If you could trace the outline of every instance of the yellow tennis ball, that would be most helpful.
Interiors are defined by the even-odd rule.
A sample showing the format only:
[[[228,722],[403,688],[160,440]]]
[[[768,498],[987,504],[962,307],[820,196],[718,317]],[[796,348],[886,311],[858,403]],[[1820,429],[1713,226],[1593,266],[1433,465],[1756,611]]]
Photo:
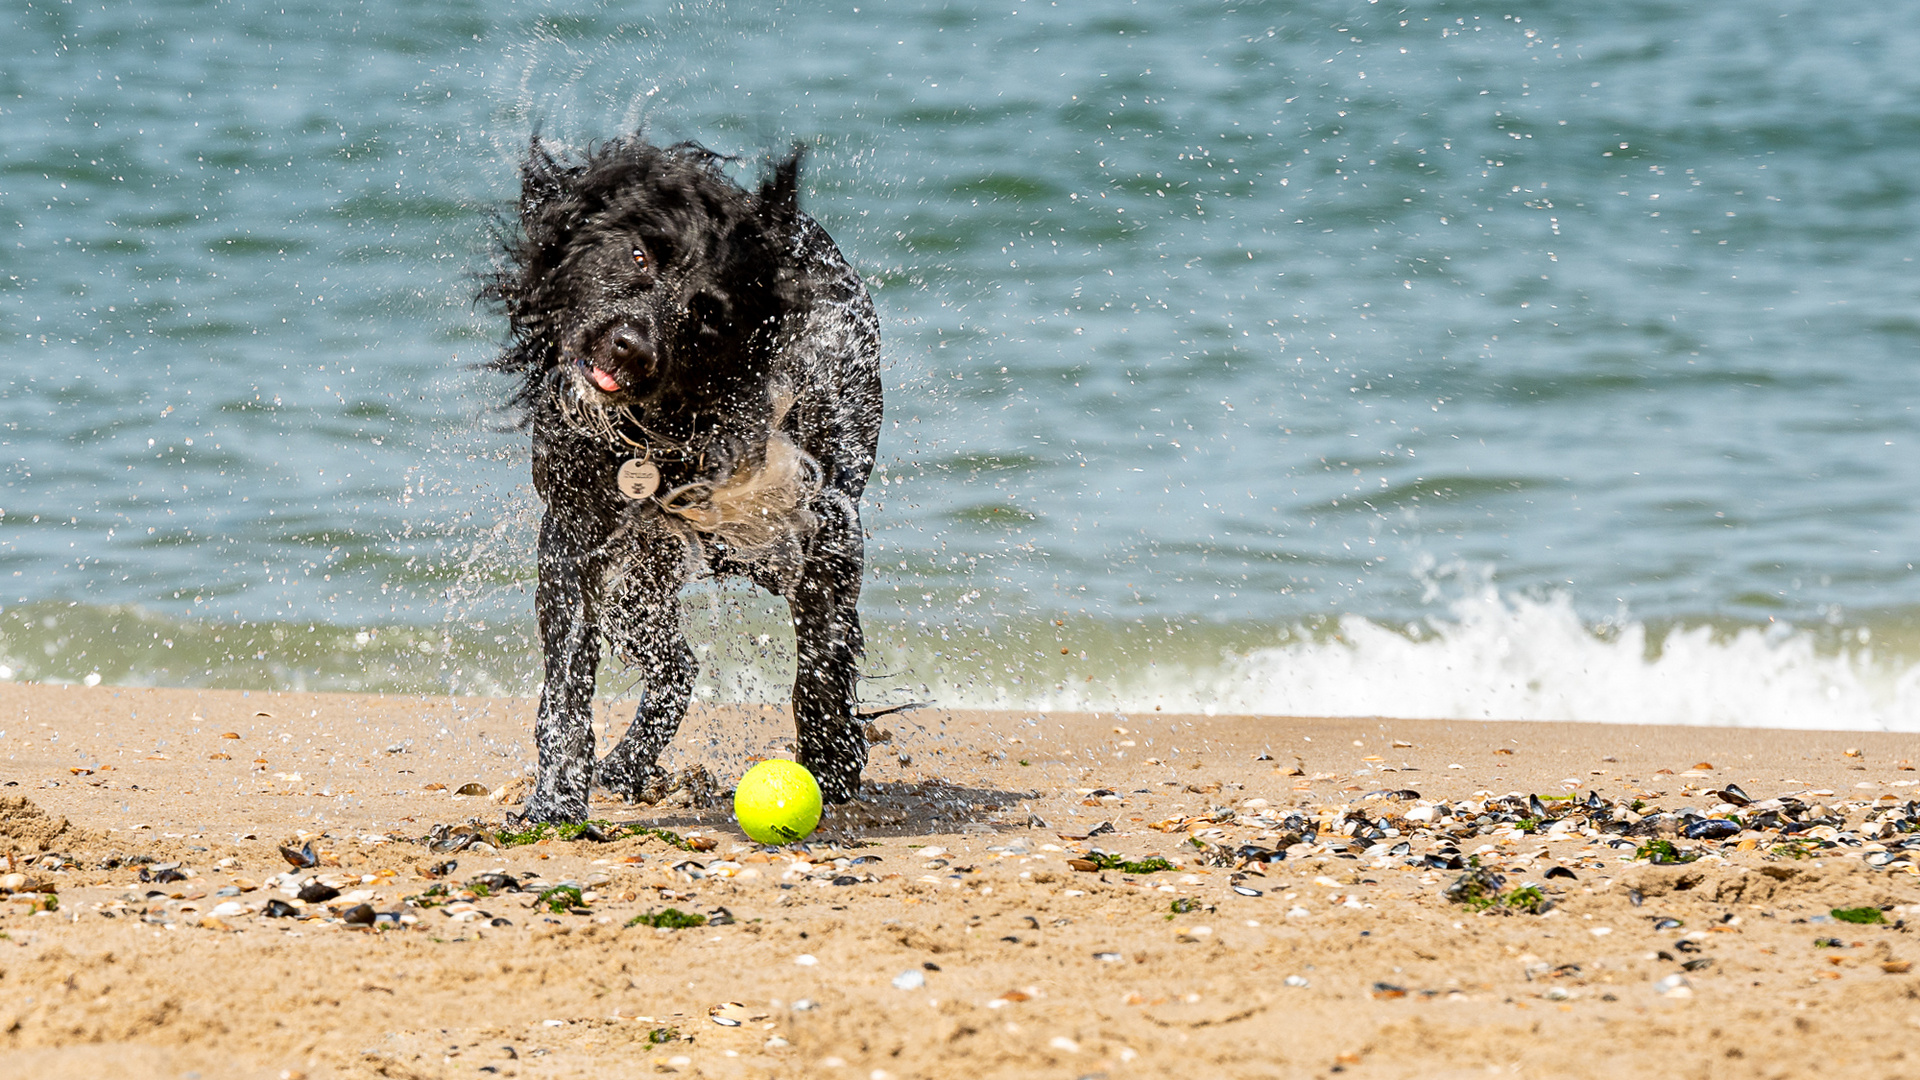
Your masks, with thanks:
[[[804,839],[818,824],[822,811],[822,799],[819,786],[808,770],[793,761],[767,760],[754,765],[742,778],[735,791],[734,810],[740,826],[754,840],[769,844],[784,844]]]

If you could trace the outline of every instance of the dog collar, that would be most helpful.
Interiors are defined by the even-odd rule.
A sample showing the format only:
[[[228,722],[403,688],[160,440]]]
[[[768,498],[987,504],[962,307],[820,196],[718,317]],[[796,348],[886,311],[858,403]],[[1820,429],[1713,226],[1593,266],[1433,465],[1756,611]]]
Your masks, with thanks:
[[[652,497],[659,488],[661,476],[659,468],[651,462],[650,457],[629,459],[619,466],[616,472],[616,485],[627,498],[638,501]]]

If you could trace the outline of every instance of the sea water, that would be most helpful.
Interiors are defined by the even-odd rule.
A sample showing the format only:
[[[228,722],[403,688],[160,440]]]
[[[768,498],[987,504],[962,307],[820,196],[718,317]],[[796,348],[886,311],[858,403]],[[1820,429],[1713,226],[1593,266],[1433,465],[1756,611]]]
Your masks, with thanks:
[[[503,339],[503,319],[472,299],[533,132],[568,146],[640,129],[738,154],[742,180],[795,139],[809,147],[803,199],[869,279],[884,324],[888,417],[868,503],[866,700],[1059,709],[1480,717],[1920,730],[1920,510],[1913,463],[1920,444],[1920,25],[1869,4],[1652,5],[1135,2],[872,3],[271,3],[25,0],[9,9],[0,84],[0,675],[44,681],[526,694],[539,684],[530,612],[536,506],[504,379],[479,369]],[[781,700],[793,660],[780,603],[736,585],[699,585],[685,601],[708,700]],[[605,692],[631,698],[646,673],[608,669]]]

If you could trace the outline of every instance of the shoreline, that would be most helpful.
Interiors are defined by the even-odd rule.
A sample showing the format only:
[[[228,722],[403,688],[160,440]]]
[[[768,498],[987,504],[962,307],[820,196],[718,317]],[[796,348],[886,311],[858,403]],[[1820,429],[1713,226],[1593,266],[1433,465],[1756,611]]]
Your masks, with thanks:
[[[1909,923],[1920,922],[1920,878],[1904,846],[1915,827],[1918,741],[1903,734],[1522,722],[919,711],[883,718],[863,801],[833,810],[806,845],[773,851],[746,842],[724,805],[643,807],[596,798],[594,817],[651,832],[509,846],[500,835],[513,785],[530,759],[531,701],[500,699],[0,684],[0,845],[20,886],[0,904],[0,1047],[39,1076],[100,1076],[104,1062],[149,1075],[361,1077],[646,1075],[835,1077],[1164,1075],[1193,1068],[1224,1076],[1616,1074],[1623,1068],[1742,1073],[1741,1059],[1837,1076],[1900,1073],[1920,991]],[[784,709],[696,708],[670,751],[673,765],[705,765],[722,793],[755,756],[788,756]],[[497,848],[438,851],[422,840],[477,818]],[[1741,826],[1725,839],[1689,839],[1683,809]],[[675,931],[632,922],[670,908],[711,922]],[[483,874],[506,874],[525,891],[461,892]],[[571,882],[586,899],[558,911],[538,897]],[[311,844],[320,865],[295,871],[277,849]],[[1475,860],[1488,874],[1480,901],[1460,895]],[[1634,858],[1660,840],[1685,864]],[[291,894],[318,879],[337,895],[306,902]],[[378,930],[341,917],[363,902]],[[1884,923],[1835,922],[1858,907]],[[272,918],[269,899],[300,911]]]

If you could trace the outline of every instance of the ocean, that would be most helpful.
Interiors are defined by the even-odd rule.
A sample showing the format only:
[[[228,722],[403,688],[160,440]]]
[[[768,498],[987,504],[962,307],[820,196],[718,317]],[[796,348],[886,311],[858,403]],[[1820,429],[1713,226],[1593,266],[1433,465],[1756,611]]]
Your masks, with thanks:
[[[1920,417],[1920,25],[1871,4],[1078,3],[286,3],[22,0],[3,19],[14,43],[0,72],[0,678],[54,682],[528,695],[540,676],[530,612],[536,506],[504,378],[482,371],[505,323],[472,298],[532,133],[570,146],[639,129],[741,155],[741,177],[796,139],[810,147],[802,200],[868,277],[883,320],[889,417],[868,502],[867,700],[1011,708],[1517,719],[1920,730]],[[736,585],[698,585],[685,598],[708,700],[782,700],[793,660],[779,602]],[[631,700],[645,672],[607,670],[604,692]]]

